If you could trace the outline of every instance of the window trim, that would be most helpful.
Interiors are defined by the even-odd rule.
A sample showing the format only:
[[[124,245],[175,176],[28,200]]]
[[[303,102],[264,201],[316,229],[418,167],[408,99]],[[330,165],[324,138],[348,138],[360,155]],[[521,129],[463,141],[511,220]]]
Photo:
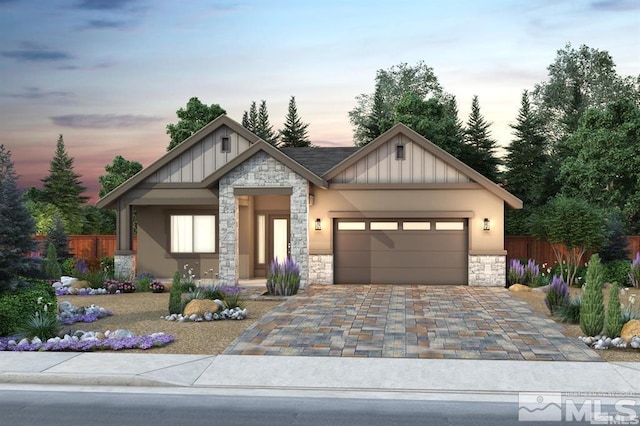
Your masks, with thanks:
[[[405,160],[406,158],[406,153],[405,144],[401,143],[395,144],[395,148],[396,160]]]
[[[221,152],[226,153],[232,152],[231,151],[231,142],[229,137],[227,136],[222,136],[221,139]]]

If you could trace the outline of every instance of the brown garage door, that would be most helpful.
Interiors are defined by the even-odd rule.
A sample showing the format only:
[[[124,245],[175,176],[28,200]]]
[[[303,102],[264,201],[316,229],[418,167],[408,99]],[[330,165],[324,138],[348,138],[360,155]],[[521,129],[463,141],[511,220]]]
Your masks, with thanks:
[[[334,223],[334,264],[335,282],[342,284],[361,284],[366,283],[387,284],[466,284],[468,278],[467,261],[467,222],[463,219],[336,219]]]

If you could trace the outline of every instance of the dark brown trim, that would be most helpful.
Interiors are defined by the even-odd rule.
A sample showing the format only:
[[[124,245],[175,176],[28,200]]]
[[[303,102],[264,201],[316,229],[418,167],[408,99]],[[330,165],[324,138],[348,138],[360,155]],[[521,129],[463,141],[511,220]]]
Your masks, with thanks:
[[[199,182],[186,182],[184,183],[142,183],[136,186],[136,189],[151,189],[149,190],[158,189],[201,189],[207,187]]]
[[[470,211],[422,211],[418,212],[412,211],[329,211],[328,216],[333,219],[346,218],[418,218],[431,219],[464,218],[474,218],[474,212]]]
[[[293,192],[292,187],[234,187],[234,195],[238,196],[245,195],[292,195]]]
[[[508,251],[504,250],[490,250],[486,251],[478,250],[469,250],[469,255],[472,256],[480,256],[484,255],[489,256],[506,256]]]

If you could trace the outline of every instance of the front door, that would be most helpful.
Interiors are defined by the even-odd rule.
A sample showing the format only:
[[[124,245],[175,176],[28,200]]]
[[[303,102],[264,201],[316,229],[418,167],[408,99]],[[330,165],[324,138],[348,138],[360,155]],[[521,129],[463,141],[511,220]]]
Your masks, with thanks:
[[[256,215],[257,221],[256,231],[255,277],[262,277],[266,276],[267,269],[272,260],[277,258],[279,262],[283,262],[290,255],[289,222],[289,216],[278,214],[263,214],[261,213]]]

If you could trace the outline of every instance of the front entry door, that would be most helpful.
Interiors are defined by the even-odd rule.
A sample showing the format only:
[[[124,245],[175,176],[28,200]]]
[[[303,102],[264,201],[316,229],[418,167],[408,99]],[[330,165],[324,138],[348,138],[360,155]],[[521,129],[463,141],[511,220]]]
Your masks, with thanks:
[[[289,216],[280,214],[257,214],[256,234],[255,277],[262,277],[266,276],[267,269],[272,260],[276,258],[281,263],[290,255],[289,222]]]

